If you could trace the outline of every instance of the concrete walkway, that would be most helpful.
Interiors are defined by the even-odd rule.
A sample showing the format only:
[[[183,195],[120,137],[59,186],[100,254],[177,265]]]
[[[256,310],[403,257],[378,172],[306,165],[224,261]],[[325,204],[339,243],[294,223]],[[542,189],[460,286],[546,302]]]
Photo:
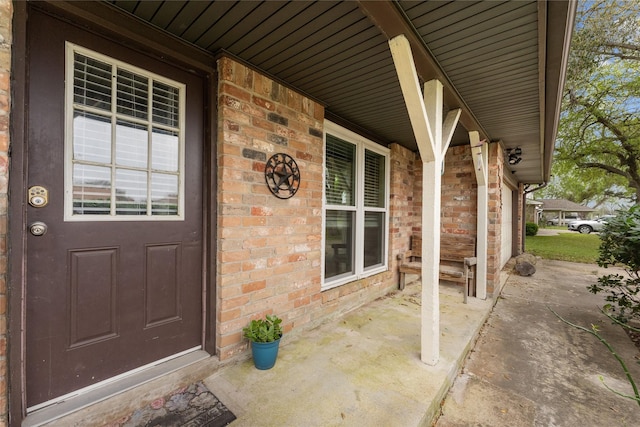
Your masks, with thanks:
[[[577,235],[577,232],[568,230],[569,229],[555,229],[539,228],[537,234],[535,235],[540,236],[555,236],[560,234],[561,233],[576,233]]]
[[[594,336],[571,327],[562,322],[550,311],[548,306],[570,322],[590,328],[592,324],[598,326],[602,335],[616,350],[626,363],[639,387],[640,379],[639,351],[619,326],[614,325],[598,311],[597,306],[603,306],[603,297],[591,294],[585,289],[588,284],[596,282],[598,276],[613,273],[612,269],[601,269],[593,265],[589,265],[554,261],[540,261],[536,266],[538,271],[531,277],[511,276],[462,372],[446,400],[437,427],[488,426],[496,427],[545,426],[640,426],[640,407],[636,403],[618,396],[606,389],[599,377],[610,387],[626,394],[633,394],[619,363]]]

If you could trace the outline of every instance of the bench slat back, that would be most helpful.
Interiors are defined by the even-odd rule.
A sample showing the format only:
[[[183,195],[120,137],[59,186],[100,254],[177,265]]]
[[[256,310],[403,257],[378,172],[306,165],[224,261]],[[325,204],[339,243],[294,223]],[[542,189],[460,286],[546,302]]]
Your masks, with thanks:
[[[462,261],[464,257],[475,257],[475,238],[467,235],[443,234],[441,236],[440,255],[440,259],[454,261]],[[422,243],[422,238],[418,235],[413,235],[411,238],[411,250],[412,256],[421,257]]]
[[[459,261],[464,258],[471,257],[475,257],[476,247],[475,242],[475,238],[467,235],[458,235],[446,234],[441,236],[440,259],[444,260]]]
[[[422,243],[422,239],[421,236],[417,235],[412,235],[411,238],[411,253],[413,257],[416,257],[421,258]]]

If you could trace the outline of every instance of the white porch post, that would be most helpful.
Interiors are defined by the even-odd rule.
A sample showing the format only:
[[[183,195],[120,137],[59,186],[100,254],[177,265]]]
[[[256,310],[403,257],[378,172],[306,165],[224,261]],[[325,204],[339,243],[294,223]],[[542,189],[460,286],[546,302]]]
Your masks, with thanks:
[[[487,250],[488,228],[488,146],[486,141],[480,141],[479,134],[477,131],[470,131],[469,136],[477,184],[477,222],[476,253],[477,257],[476,274],[476,297],[480,299],[486,299],[487,293]]]
[[[435,79],[424,84],[424,96],[420,90],[419,82],[409,42],[405,36],[401,35],[389,40],[391,51],[423,165],[422,224],[422,292],[421,317],[421,361],[431,365],[437,364],[439,357],[439,278],[440,232],[441,180],[441,167],[447,149],[461,113],[461,109],[450,111],[443,127],[443,84]]]
[[[435,79],[424,84],[424,102],[427,109],[427,118],[433,134],[432,144],[434,153],[434,161],[423,161],[422,214],[422,256],[421,353],[421,359],[425,364],[436,365],[439,359],[439,274],[440,238],[441,182],[441,170],[444,158],[441,147],[442,135],[442,84]]]

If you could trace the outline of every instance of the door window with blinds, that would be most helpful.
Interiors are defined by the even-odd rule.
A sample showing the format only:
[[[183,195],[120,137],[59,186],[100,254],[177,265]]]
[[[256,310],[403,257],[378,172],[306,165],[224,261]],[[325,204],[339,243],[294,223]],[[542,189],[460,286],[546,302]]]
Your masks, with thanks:
[[[324,247],[324,289],[340,285],[387,269],[389,153],[387,149],[331,122],[325,122],[325,162]]]
[[[110,220],[182,220],[184,215],[184,188],[183,183],[185,87],[179,83],[75,45],[68,42],[66,64],[65,201],[65,220],[71,221]]]

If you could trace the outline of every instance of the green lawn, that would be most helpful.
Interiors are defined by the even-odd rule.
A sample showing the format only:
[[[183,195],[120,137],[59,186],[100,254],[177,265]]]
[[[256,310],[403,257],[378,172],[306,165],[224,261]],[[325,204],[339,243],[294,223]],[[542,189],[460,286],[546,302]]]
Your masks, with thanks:
[[[598,250],[600,243],[599,236],[594,234],[564,233],[554,236],[527,236],[525,242],[525,251],[545,259],[550,259],[586,263],[595,263],[598,256]]]

